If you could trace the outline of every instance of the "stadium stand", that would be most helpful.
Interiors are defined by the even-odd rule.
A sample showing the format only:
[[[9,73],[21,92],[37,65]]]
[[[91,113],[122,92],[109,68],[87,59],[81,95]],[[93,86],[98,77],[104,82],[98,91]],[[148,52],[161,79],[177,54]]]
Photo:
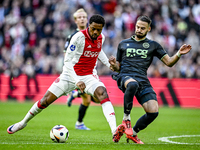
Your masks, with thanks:
[[[103,15],[106,20],[106,26],[103,32],[106,37],[106,40],[103,48],[108,57],[112,55],[116,56],[117,46],[122,39],[127,38],[134,34],[135,21],[139,15],[148,15],[152,20],[152,30],[147,37],[160,42],[169,54],[174,54],[179,46],[184,43],[188,43],[192,45],[193,48],[190,54],[186,55],[172,68],[168,68],[160,63],[157,63],[157,59],[153,59],[153,65],[148,69],[148,77],[186,78],[200,78],[200,0],[164,0],[79,0],[14,0],[2,0],[0,3],[0,73],[10,76],[10,80],[22,74],[26,74],[30,78],[34,78],[36,74],[58,74],[62,71],[63,57],[63,48],[67,36],[75,31],[76,27],[72,17],[73,12],[79,8],[83,8],[88,11],[88,17],[96,13]],[[110,75],[112,72],[99,63],[97,67],[99,75]]]

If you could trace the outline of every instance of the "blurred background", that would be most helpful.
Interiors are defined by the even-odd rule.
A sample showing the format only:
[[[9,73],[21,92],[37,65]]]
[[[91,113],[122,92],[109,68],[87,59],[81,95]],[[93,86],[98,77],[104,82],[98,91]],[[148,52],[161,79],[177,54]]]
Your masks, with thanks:
[[[163,46],[170,56],[176,53],[180,46],[185,43],[192,45],[192,51],[186,55],[182,56],[178,63],[174,67],[170,68],[166,66],[159,60],[156,57],[148,70],[148,76],[151,78],[165,78],[172,79],[177,78],[200,79],[200,0],[1,0],[0,5],[0,74],[9,78],[10,93],[15,87],[12,82],[13,78],[17,78],[21,75],[27,75],[27,91],[30,91],[29,82],[31,78],[35,83],[35,91],[39,91],[38,83],[36,75],[58,75],[62,72],[63,60],[63,50],[66,39],[68,35],[73,33],[76,29],[76,24],[74,23],[73,14],[78,8],[84,8],[88,14],[88,18],[94,14],[100,14],[105,17],[106,23],[103,32],[106,38],[103,49],[107,56],[116,55],[118,43],[125,38],[130,38],[134,33],[136,18],[141,15],[148,15],[152,20],[152,28],[147,37],[158,42]],[[97,68],[99,76],[105,76],[113,74],[109,69],[99,62]]]
[[[63,49],[65,42],[67,36],[75,31],[76,27],[73,18],[73,13],[79,8],[84,8],[88,14],[88,19],[92,15],[97,13],[103,15],[106,21],[106,25],[103,32],[106,37],[105,43],[103,49],[108,57],[112,55],[116,56],[117,46],[122,39],[131,37],[134,34],[135,22],[139,15],[148,15],[152,20],[152,29],[148,36],[148,38],[158,41],[166,50],[172,56],[179,48],[183,43],[192,44],[192,51],[187,55],[183,56],[175,67],[169,68],[156,60],[155,59],[148,71],[148,76],[153,77],[184,78],[200,78],[200,0],[1,0],[0,5],[0,73],[2,73],[17,76],[22,73],[28,74],[32,74],[35,72],[37,74],[60,74],[62,70],[63,60]],[[98,69],[97,67],[99,75],[109,75],[111,72],[99,62]]]

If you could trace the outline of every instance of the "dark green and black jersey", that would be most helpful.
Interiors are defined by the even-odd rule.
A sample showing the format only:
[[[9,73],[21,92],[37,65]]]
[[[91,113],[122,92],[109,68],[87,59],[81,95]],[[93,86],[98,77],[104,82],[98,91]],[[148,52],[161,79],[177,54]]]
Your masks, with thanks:
[[[120,63],[121,67],[120,68],[120,73],[112,76],[115,81],[116,79],[119,89],[125,92],[126,88],[124,86],[125,81],[131,78],[135,79],[138,82],[139,86],[137,91],[135,95],[139,103],[142,104],[147,101],[151,99],[157,100],[156,95],[147,77],[147,70],[149,67],[152,61],[154,56],[155,56],[160,59],[161,59],[167,54],[160,44],[147,38],[143,39],[145,40],[137,41],[135,39],[133,35],[131,38],[127,39],[124,40],[119,43],[116,60]],[[143,96],[146,95],[145,97]]]
[[[160,60],[166,54],[168,54],[166,52],[160,44],[147,38],[143,39],[145,40],[137,41],[135,39],[133,35],[131,38],[121,41],[118,47],[117,56],[117,62],[118,60],[121,65],[120,72],[120,74],[131,74],[138,77],[145,78],[146,78],[147,74],[147,70],[150,65],[152,61],[154,56],[158,57]]]

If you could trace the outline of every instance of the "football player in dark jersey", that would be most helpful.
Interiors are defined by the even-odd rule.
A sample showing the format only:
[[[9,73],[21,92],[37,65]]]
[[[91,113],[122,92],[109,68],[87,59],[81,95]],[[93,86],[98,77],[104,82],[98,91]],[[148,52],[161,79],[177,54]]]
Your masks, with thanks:
[[[160,44],[147,38],[146,37],[147,33],[151,30],[151,19],[146,16],[140,16],[137,20],[135,30],[135,34],[131,38],[127,39],[121,41],[118,46],[117,57],[112,56],[108,59],[111,65],[111,70],[118,72],[120,73],[112,76],[117,82],[119,89],[124,92],[124,115],[122,123],[126,126],[125,131],[128,143],[129,139],[138,144],[143,144],[143,142],[137,137],[137,133],[141,130],[145,129],[158,115],[158,104],[156,94],[153,89],[147,77],[147,70],[150,65],[155,55],[158,58],[167,66],[172,67],[180,59],[181,55],[188,53],[191,49],[191,45],[187,45],[185,44],[181,46],[177,53],[170,57]],[[133,128],[131,126],[131,119],[130,115],[132,108],[134,95],[137,99],[140,104],[141,104],[143,108],[146,113],[140,117]]]
[[[72,103],[72,99],[73,100],[77,97],[81,97],[82,99],[82,103],[80,105],[78,115],[78,119],[75,125],[75,128],[81,130],[90,130],[90,128],[86,127],[83,121],[83,119],[86,113],[86,111],[91,102],[91,96],[85,93],[83,93],[79,90],[74,90],[68,95],[67,102],[68,106],[70,107]],[[77,28],[75,32],[73,34],[69,35],[66,41],[64,51],[63,49],[64,54],[64,56],[69,45],[70,41],[74,34],[81,30],[85,30],[87,27],[88,20],[87,18],[87,14],[83,8],[82,8],[80,9],[79,9],[73,14],[74,20],[77,26]]]

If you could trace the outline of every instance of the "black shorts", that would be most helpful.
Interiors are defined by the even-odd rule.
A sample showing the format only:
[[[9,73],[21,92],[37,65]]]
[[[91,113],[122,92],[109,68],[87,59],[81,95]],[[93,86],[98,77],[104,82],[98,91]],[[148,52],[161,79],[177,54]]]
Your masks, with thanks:
[[[146,102],[150,100],[154,100],[158,101],[157,100],[156,94],[148,79],[146,78],[141,78],[136,76],[125,74],[119,74],[115,75],[112,75],[112,78],[117,81],[118,88],[124,93],[125,93],[126,89],[124,86],[124,84],[127,80],[132,78],[133,79],[137,81],[139,85],[139,87],[135,95],[138,101],[141,105]]]

